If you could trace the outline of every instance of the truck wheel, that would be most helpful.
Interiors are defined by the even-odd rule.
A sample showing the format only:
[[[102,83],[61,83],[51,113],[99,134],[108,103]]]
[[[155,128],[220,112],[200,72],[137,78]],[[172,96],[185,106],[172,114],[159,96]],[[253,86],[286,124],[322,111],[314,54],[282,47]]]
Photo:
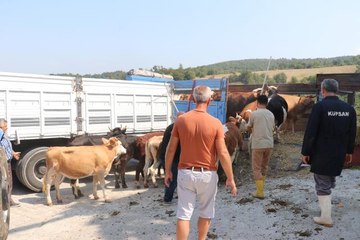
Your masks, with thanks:
[[[49,147],[38,147],[26,153],[20,161],[16,169],[16,173],[18,177],[19,181],[31,190],[39,193],[42,189],[42,179],[46,172],[46,153]]]
[[[10,204],[8,196],[8,181],[7,164],[5,159],[5,163],[1,163],[0,170],[0,206],[1,210],[0,215],[0,239],[7,239],[9,229],[10,217]]]

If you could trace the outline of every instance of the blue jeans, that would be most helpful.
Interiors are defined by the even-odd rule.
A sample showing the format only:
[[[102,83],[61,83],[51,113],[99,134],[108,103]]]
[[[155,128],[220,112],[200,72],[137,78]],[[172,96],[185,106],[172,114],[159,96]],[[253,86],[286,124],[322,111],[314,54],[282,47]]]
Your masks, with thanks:
[[[166,202],[170,202],[172,201],[174,192],[177,186],[177,185],[178,167],[176,163],[173,163],[172,165],[171,172],[172,170],[173,179],[168,187],[165,186],[165,190],[164,201]]]

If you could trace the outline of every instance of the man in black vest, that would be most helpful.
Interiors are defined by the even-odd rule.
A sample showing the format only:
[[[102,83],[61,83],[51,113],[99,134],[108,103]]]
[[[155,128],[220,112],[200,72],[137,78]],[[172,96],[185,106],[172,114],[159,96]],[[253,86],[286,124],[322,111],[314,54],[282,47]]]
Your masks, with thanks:
[[[333,222],[331,216],[331,188],[335,188],[335,177],[340,175],[345,161],[351,163],[353,154],[356,132],[356,114],[354,108],[348,104],[342,101],[336,96],[339,86],[338,82],[333,79],[324,79],[321,84],[321,93],[325,99],[315,104],[310,115],[304,137],[302,149],[303,161],[305,163],[311,164],[311,170],[314,174],[315,186],[321,211],[321,217],[314,217],[314,222],[327,227],[333,227]]]

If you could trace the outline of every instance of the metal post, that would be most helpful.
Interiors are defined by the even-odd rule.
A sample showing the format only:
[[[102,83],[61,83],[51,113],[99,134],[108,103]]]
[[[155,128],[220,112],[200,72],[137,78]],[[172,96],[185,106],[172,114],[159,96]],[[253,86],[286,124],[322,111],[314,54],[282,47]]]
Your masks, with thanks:
[[[77,126],[77,132],[82,132],[83,130],[82,124],[83,120],[82,111],[82,103],[83,101],[82,96],[83,88],[82,81],[82,77],[80,76],[76,76],[74,82],[74,86],[73,91],[77,92],[76,93],[76,97],[75,99],[77,107],[77,111],[76,120],[75,119]]]

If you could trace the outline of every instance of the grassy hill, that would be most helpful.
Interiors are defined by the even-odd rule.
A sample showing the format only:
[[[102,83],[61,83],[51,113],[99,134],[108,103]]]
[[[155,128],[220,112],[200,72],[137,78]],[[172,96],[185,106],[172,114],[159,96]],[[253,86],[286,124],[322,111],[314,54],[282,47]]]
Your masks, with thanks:
[[[356,65],[348,65],[346,66],[342,66],[324,67],[320,68],[300,69],[293,69],[273,70],[269,70],[268,75],[271,78],[280,73],[284,73],[287,77],[287,80],[289,83],[292,77],[296,77],[298,79],[302,79],[306,77],[315,76],[316,74],[329,73],[355,73],[357,69]],[[217,78],[228,77],[232,74],[218,74],[216,75],[209,75],[204,78]],[[253,73],[260,74],[264,74],[267,72],[265,71],[256,71]],[[240,74],[240,72],[236,72],[235,74]]]

